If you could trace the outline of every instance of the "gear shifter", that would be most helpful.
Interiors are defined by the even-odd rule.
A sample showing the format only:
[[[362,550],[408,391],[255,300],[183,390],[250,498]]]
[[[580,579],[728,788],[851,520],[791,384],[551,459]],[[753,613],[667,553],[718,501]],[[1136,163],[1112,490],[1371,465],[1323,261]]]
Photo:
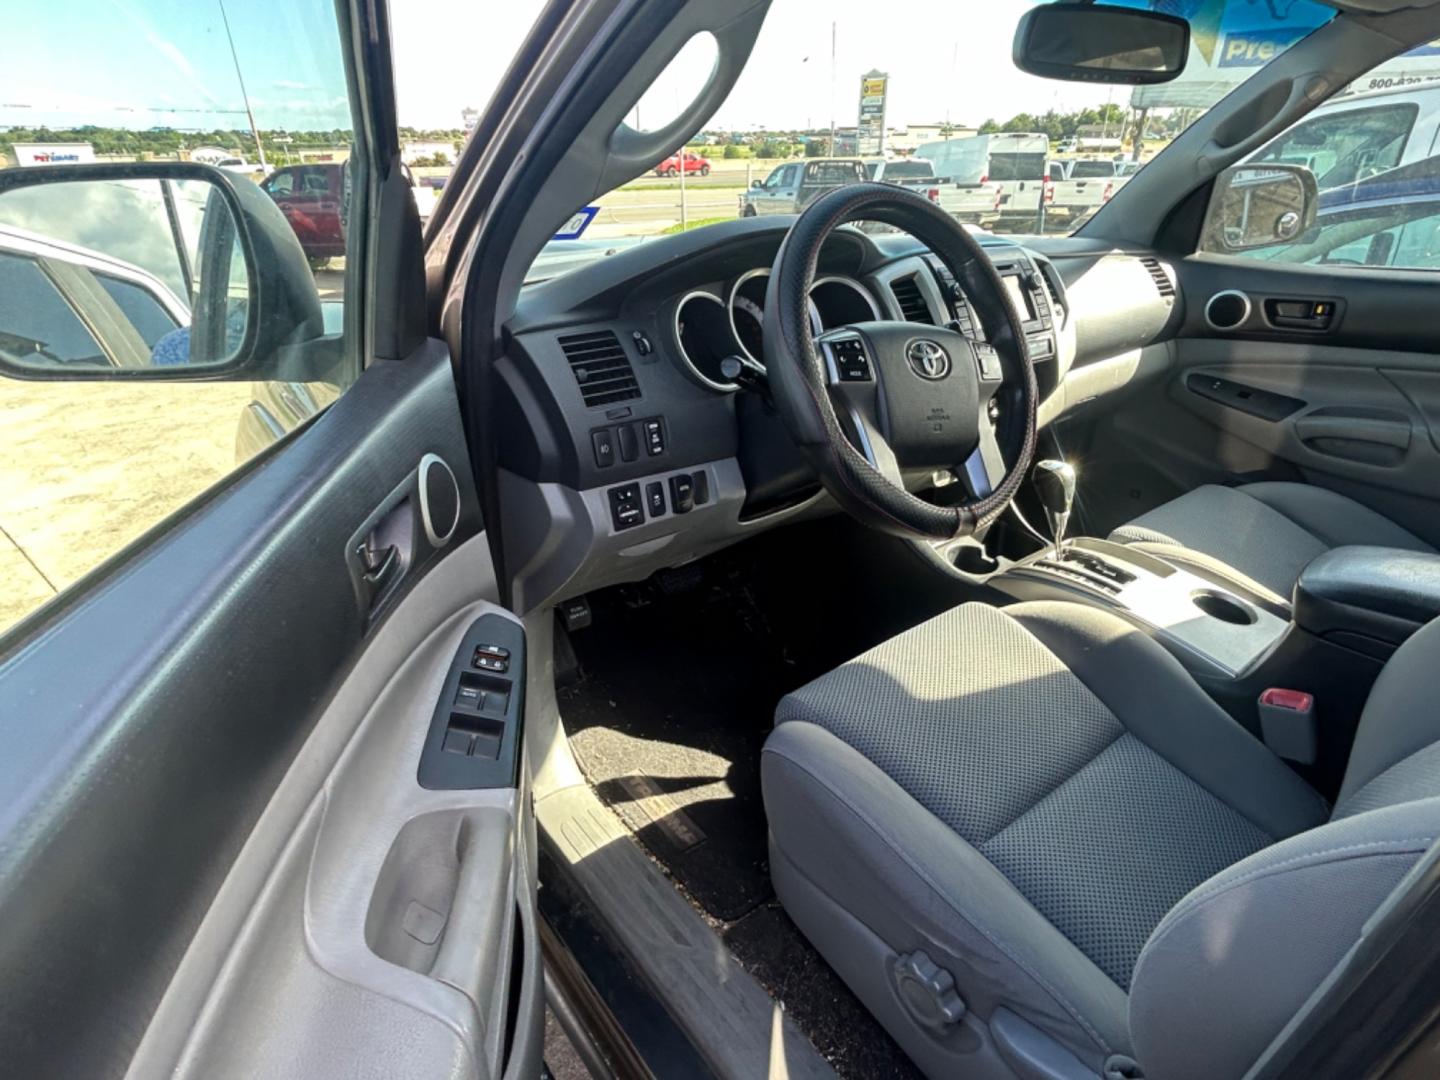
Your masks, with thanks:
[[[1062,562],[1064,539],[1073,503],[1076,484],[1075,470],[1069,463],[1048,458],[1037,463],[1032,473],[1032,480],[1043,506],[1053,539],[1055,559]]]

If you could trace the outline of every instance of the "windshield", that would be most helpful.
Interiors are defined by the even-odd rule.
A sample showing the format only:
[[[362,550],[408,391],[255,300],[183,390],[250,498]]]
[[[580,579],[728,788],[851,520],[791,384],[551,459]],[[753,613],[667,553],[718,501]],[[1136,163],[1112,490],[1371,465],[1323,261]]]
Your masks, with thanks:
[[[688,147],[705,165],[680,168],[674,158],[592,202],[583,238],[553,241],[531,269],[531,281],[562,274],[628,245],[741,217],[796,213],[827,188],[868,176],[900,184],[934,176],[940,184],[919,186],[962,223],[1001,234],[1071,234],[1215,102],[1335,13],[1331,8],[1305,0],[1274,5],[1247,0],[1132,0],[1129,6],[1152,7],[1190,19],[1193,40],[1186,73],[1172,83],[1136,88],[1053,81],[1018,71],[1011,60],[1016,21],[1031,4],[1021,0],[973,6],[946,0],[889,0],[880,19],[873,4],[838,0],[822,6],[800,0],[775,0],[750,59],[730,95]],[[647,92],[629,118],[632,127],[660,127],[689,100],[712,55],[693,40]]]

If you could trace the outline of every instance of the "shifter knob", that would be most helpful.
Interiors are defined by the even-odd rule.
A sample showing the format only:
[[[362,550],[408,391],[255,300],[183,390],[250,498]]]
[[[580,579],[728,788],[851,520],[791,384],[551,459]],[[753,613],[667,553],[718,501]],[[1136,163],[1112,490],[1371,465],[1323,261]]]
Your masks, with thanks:
[[[1061,558],[1064,538],[1073,503],[1076,485],[1076,474],[1073,466],[1063,461],[1048,459],[1037,463],[1032,473],[1032,480],[1045,512],[1053,537],[1056,559]]]

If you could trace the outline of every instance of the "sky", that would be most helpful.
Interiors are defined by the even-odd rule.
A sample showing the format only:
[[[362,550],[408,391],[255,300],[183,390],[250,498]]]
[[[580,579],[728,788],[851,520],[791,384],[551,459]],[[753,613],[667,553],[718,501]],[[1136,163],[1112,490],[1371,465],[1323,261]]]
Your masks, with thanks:
[[[223,10],[220,0],[40,0],[10,4],[5,17],[5,61],[0,67],[0,125],[166,127],[194,130],[246,127],[245,92],[260,128],[326,129],[351,126],[331,0],[230,0]],[[951,122],[970,125],[1053,108],[1063,111],[1128,99],[1129,89],[1050,81],[1020,73],[1011,62],[1013,28],[1032,0],[774,0],[754,52],[736,87],[708,126],[723,129],[790,129],[855,124],[860,76],[873,68],[890,74],[888,124]],[[392,40],[400,123],[419,128],[459,128],[463,108],[484,106],[542,5],[542,0],[391,0]],[[684,57],[641,101],[643,127],[659,126],[709,67]],[[1254,0],[1229,0],[1230,11],[1243,13],[1256,7]],[[1191,6],[1214,5],[1224,0],[1185,0]]]

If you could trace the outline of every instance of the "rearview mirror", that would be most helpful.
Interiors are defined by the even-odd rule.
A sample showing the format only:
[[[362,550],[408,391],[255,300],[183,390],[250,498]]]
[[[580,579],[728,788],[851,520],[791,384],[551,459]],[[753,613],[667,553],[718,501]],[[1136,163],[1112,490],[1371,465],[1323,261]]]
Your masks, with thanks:
[[[1218,252],[1247,250],[1292,241],[1306,233],[1314,224],[1318,195],[1315,177],[1309,169],[1298,165],[1266,163],[1262,165],[1240,165],[1229,168],[1217,176],[1203,227],[1202,250]]]
[[[1164,83],[1182,74],[1188,58],[1190,29],[1185,19],[1155,12],[1110,5],[1072,2],[1039,3],[1021,18],[1014,37],[1013,58],[1015,65],[1025,72],[1052,79],[1131,85]]]
[[[64,165],[0,171],[0,374],[27,380],[271,378],[284,347],[319,337],[324,331],[318,293],[299,244],[280,210],[250,179],[197,163]]]

